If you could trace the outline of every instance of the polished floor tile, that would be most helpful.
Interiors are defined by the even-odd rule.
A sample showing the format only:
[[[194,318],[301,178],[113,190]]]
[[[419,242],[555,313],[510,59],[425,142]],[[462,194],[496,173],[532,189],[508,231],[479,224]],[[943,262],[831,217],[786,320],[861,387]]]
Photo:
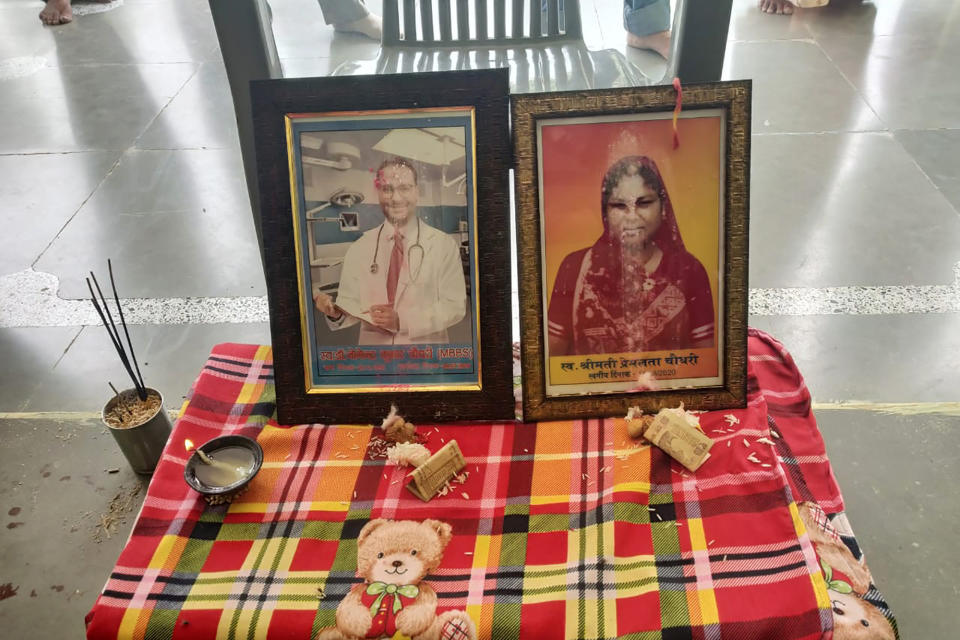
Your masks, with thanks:
[[[724,79],[741,79],[748,78],[753,80],[753,133],[852,131],[883,129],[883,125],[863,99],[836,68],[816,43],[805,41],[768,41],[764,42],[734,42],[728,46],[723,75]]]
[[[832,0],[828,6],[814,10],[802,11],[802,17],[811,33],[816,37],[828,34],[840,35],[869,34],[880,36],[907,33],[936,37],[960,31],[960,0]]]
[[[121,281],[121,296],[134,298],[151,297],[238,296],[264,295],[265,291],[261,262],[238,150],[183,150],[179,151],[131,151],[123,156],[119,165],[37,262],[36,269],[57,275],[61,282],[60,296],[77,299],[88,295],[84,278],[89,269],[102,270],[108,257],[112,259]]]
[[[758,0],[734,0],[731,15],[728,33],[728,42],[739,41],[788,40],[808,39],[812,37],[806,25],[805,16],[809,11],[797,11],[791,15],[776,15],[766,14],[758,9]]]
[[[80,418],[73,416],[52,416],[27,419],[0,419],[0,512],[3,540],[0,557],[4,581],[17,593],[0,604],[0,623],[6,638],[75,638],[83,636],[83,619],[103,587],[130,532],[145,494],[146,480],[136,475],[129,467],[112,438],[98,418]]]
[[[67,68],[45,68],[30,76],[0,82],[0,153],[34,153],[97,150],[126,150],[197,70],[194,63],[179,64],[109,65],[80,66]]]
[[[904,285],[949,284],[953,282],[953,266],[960,261],[960,216],[890,133],[845,133],[841,134],[756,136],[752,144],[750,287],[818,287],[860,285]]]
[[[818,42],[836,65],[854,85],[888,128],[903,129],[960,128],[960,75],[957,71],[957,62],[960,58],[960,25],[953,32],[937,38],[922,34],[910,33],[885,36],[842,34],[819,36]]]
[[[960,369],[956,364],[960,359],[960,314],[782,316],[751,316],[748,323],[775,336],[791,351],[815,400],[821,402],[849,401],[896,402],[960,402]]]
[[[960,216],[960,130],[934,130],[932,131],[899,131],[895,133],[896,138],[911,155],[928,177],[951,203]]]
[[[78,153],[42,155],[0,155],[0,174],[4,177],[0,184],[0,226],[8,235],[16,238],[16,242],[8,242],[0,257],[0,276],[30,267],[61,229],[94,191],[120,156],[120,152],[82,152]]]
[[[202,149],[237,148],[239,143],[231,93],[222,63],[204,63],[137,140],[136,147],[142,149]]]
[[[0,384],[0,412],[15,412],[22,411],[41,381],[52,369],[81,331],[80,327],[59,327],[55,328],[0,328],[0,360],[3,364],[2,384]]]
[[[169,0],[162,2],[143,2],[120,6],[110,11],[77,17],[66,29],[57,28],[52,60],[59,66],[68,66],[92,64],[122,64],[198,62],[211,59],[218,50],[216,36],[207,3],[188,0]],[[150,29],[139,28],[144,24],[150,24]]]
[[[349,69],[371,66],[371,71],[375,71],[375,62],[363,61],[359,63],[343,61],[339,63],[333,61],[328,57],[318,57],[308,58],[286,58],[281,61],[282,69],[284,78],[301,78],[322,77],[330,75],[340,75],[333,72],[344,62]],[[352,75],[351,72],[345,75]]]
[[[957,434],[960,429],[960,417],[937,415],[886,415],[877,411],[817,411],[817,417],[834,471],[844,496],[846,512],[877,584],[897,618],[901,638],[956,638],[956,602],[960,601],[960,588],[955,577],[960,571],[960,558],[955,549],[955,537],[946,533],[960,530],[960,506],[954,489],[957,469]]]
[[[161,393],[168,408],[177,409],[182,404],[214,345],[225,342],[270,344],[268,323],[248,324],[172,325],[137,325],[129,327],[131,338],[145,384]],[[117,355],[105,329],[101,326],[85,327],[55,368],[37,378],[38,384],[29,397],[23,411],[100,411],[111,396],[108,380],[121,390],[133,386]]]
[[[0,3],[0,61],[11,58],[30,56],[51,57],[56,47],[56,30],[43,28],[37,16],[43,7],[34,2],[22,0],[18,2],[8,2]]]

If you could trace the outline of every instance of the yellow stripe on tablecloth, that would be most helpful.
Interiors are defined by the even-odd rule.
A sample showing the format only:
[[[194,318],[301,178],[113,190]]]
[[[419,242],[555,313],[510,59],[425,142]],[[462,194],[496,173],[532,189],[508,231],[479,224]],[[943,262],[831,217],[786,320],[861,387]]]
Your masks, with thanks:
[[[649,494],[650,492],[651,486],[649,482],[637,481],[629,481],[627,482],[618,482],[614,484],[614,491],[621,492],[631,492],[629,491],[645,494]]]
[[[261,502],[237,502],[230,505],[230,514],[250,513],[262,514],[266,512],[268,507],[267,503]],[[316,501],[309,504],[309,510],[314,511],[346,512],[349,511],[349,501]]]
[[[570,498],[568,494],[554,494],[556,495],[536,496],[530,496],[530,506],[538,506],[556,504],[569,504]]]
[[[143,615],[144,623],[137,625],[144,611],[143,609],[125,609],[117,634],[117,638],[133,638],[137,637],[142,638],[146,627],[146,622],[149,618],[149,611],[146,611],[147,615]],[[138,626],[140,627],[140,632],[139,636],[134,635]]]
[[[818,606],[821,609],[830,609],[832,605],[831,599],[827,591],[827,585],[822,574],[818,572],[810,575],[812,585],[815,593]]]
[[[234,608],[224,608],[220,617],[217,631],[216,638],[233,638],[238,637],[237,633],[229,633],[235,619],[236,623],[235,629],[238,631],[243,630],[247,630],[251,628],[254,610],[250,609],[246,609],[238,611]]]
[[[583,452],[577,451],[562,453],[557,453],[541,454],[538,449],[536,453],[536,462],[549,461],[568,461],[572,460],[581,461],[585,457]],[[608,451],[604,451],[604,455],[613,456],[628,456],[628,459],[634,455],[650,448],[650,444],[643,447],[634,448],[612,449]],[[593,453],[592,457],[598,457],[598,453]]]
[[[256,623],[253,636],[254,640],[267,640],[267,635],[274,610],[272,607],[267,609],[265,608],[259,609],[259,612],[256,616]]]
[[[614,594],[604,600],[604,616],[603,614],[604,629],[603,637],[617,637],[617,606],[616,608],[617,595]]]
[[[659,590],[659,584],[657,578],[657,570],[655,564],[655,557],[651,555],[635,556],[614,558],[615,571],[616,594],[617,598],[627,598],[634,597]]]
[[[485,569],[487,574],[500,566],[503,539],[501,535],[492,536],[484,536],[485,541],[482,552],[475,549],[471,567]],[[468,604],[466,610],[476,625],[479,638],[489,638],[492,634],[495,603],[484,598],[482,604]],[[482,557],[478,558],[479,553]]]
[[[700,614],[699,618],[701,624],[711,624],[719,622],[719,613],[714,590],[712,588],[702,590],[698,589],[696,593],[696,604]],[[692,551],[707,551],[707,544],[702,519],[697,518],[687,520],[687,529],[690,539]]]
[[[719,612],[714,589],[706,589],[697,591],[702,621],[704,625],[719,623]]]
[[[475,541],[472,564],[473,568],[489,568],[488,564],[490,555],[490,550],[491,536],[487,535],[477,535]]]
[[[162,537],[148,565],[148,569],[166,569],[171,570],[175,569],[181,555],[189,538],[167,534]]]
[[[688,534],[689,533],[691,548],[694,551],[699,551],[706,550],[707,547],[705,535],[702,519],[698,518],[693,518],[686,521]]]
[[[581,601],[575,598],[567,598],[565,602],[565,623],[564,628],[566,632],[565,637],[570,638],[581,637],[586,638],[590,637],[588,633],[579,634],[579,612],[581,604],[586,607],[590,606],[589,601]]]
[[[827,585],[824,576],[819,569],[810,573],[811,583],[816,596],[817,604],[820,609],[829,609],[833,606],[827,590]],[[806,534],[806,528],[799,514],[799,509],[795,502],[790,502],[789,509],[796,533],[799,537]]]
[[[595,598],[588,598],[581,601],[575,598],[566,600],[566,637],[599,638],[617,637],[616,610],[616,600],[612,597],[604,600],[603,615],[603,633],[600,632],[600,618],[597,614],[600,610],[599,601]],[[579,630],[579,613],[581,606],[586,613],[582,636]]]
[[[572,564],[576,561],[594,565],[600,558],[614,558],[614,529],[613,522],[608,521],[597,525],[588,526],[580,530],[578,538],[576,534],[569,536],[568,551],[568,561]],[[602,634],[601,631],[600,598],[586,598],[587,605],[584,610],[585,638],[610,637],[610,624],[616,624],[610,614],[610,609],[615,610],[616,589],[611,589],[609,594],[603,592]],[[615,573],[615,567],[608,567],[607,572]],[[581,543],[583,548],[583,558],[579,557]],[[596,569],[591,573],[600,574]],[[617,582],[614,574],[614,583]]]
[[[311,590],[310,599],[299,599],[281,600],[272,606],[283,610],[314,611],[318,608],[319,601],[317,597],[316,585]],[[183,603],[181,607],[182,611],[220,609],[224,604],[224,595],[228,592],[222,591],[215,597],[193,599],[193,594],[191,591],[191,599]]]
[[[262,380],[255,383],[245,382],[242,387],[235,404],[248,404],[260,397],[266,383]],[[266,361],[271,354],[271,346],[260,345],[257,350],[253,360],[258,361]]]
[[[254,541],[241,567],[242,571],[253,571],[257,570],[264,571],[284,572],[290,567],[297,548],[297,539],[281,537],[272,537]]]
[[[522,598],[523,604],[536,604],[555,601],[559,598],[565,599],[569,581],[567,573],[568,564],[552,564],[550,565],[538,565],[534,567],[527,567],[523,581],[523,593]]]

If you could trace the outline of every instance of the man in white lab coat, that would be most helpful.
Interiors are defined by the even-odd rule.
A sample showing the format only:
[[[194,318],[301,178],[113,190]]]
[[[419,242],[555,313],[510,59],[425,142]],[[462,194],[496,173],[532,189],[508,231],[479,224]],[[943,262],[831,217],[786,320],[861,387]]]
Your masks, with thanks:
[[[465,316],[466,295],[465,280],[458,245],[454,238],[422,221],[417,212],[419,189],[416,169],[403,158],[391,158],[384,162],[376,174],[375,183],[385,222],[366,232],[348,248],[344,258],[336,301],[330,296],[319,291],[314,293],[315,307],[324,314],[331,329],[336,330],[360,323],[359,345],[381,345],[449,342],[447,329]]]

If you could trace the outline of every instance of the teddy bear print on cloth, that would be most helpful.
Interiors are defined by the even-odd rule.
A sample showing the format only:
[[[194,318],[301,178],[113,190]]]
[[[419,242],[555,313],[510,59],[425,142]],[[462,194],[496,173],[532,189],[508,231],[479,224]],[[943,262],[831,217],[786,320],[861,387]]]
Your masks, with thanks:
[[[392,521],[384,519],[373,519],[362,528],[357,539],[358,573],[365,581],[355,586],[336,608],[336,626],[321,630],[316,640],[353,640],[361,638],[390,638],[398,633],[415,640],[477,640],[476,627],[464,611],[448,611],[436,615],[437,595],[431,587],[421,580],[440,564],[444,551],[452,536],[451,525],[436,520],[412,521]]]
[[[890,623],[878,608],[864,598],[870,588],[872,577],[865,563],[856,559],[844,543],[820,506],[811,502],[798,503],[799,514],[814,546],[826,581],[834,618],[833,640],[894,640],[895,634]]]

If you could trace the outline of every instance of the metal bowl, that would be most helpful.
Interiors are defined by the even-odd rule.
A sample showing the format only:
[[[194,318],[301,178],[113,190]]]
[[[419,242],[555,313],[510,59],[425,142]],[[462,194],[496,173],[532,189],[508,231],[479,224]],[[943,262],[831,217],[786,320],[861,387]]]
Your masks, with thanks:
[[[260,445],[254,440],[248,437],[240,435],[225,435],[213,439],[205,443],[196,449],[186,463],[184,470],[184,479],[189,486],[201,494],[210,496],[230,494],[243,489],[260,470],[263,460],[263,451]],[[197,453],[200,449],[209,456],[213,456],[217,451],[229,447],[239,447],[249,450],[253,456],[254,462],[249,472],[244,478],[228,485],[215,487],[206,485],[196,477],[195,470],[197,466],[204,464]]]

